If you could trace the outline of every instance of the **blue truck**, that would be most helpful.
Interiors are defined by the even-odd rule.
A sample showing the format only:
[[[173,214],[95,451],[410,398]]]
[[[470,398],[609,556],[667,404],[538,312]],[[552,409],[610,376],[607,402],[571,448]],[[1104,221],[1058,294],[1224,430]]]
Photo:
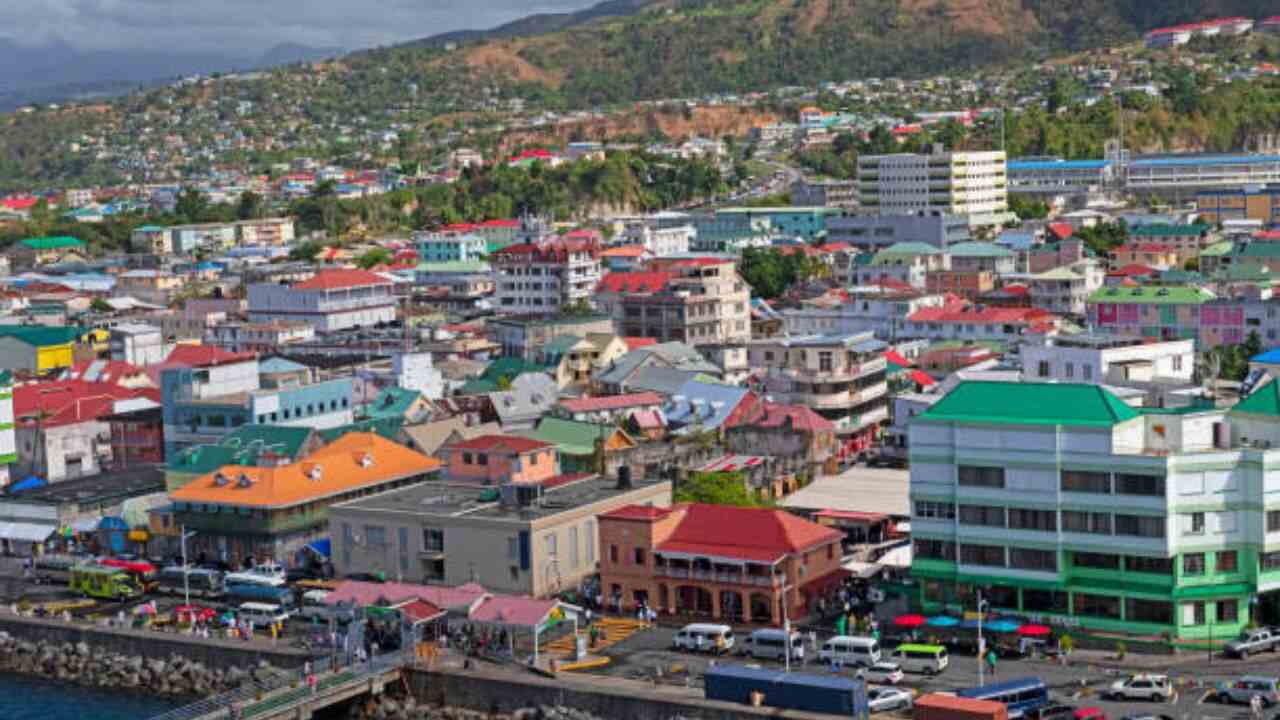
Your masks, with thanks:
[[[869,713],[864,684],[859,680],[846,677],[790,673],[738,665],[718,665],[708,669],[704,678],[705,695],[706,699],[751,704],[754,691],[763,695],[762,704],[771,707],[852,717],[867,718]]]

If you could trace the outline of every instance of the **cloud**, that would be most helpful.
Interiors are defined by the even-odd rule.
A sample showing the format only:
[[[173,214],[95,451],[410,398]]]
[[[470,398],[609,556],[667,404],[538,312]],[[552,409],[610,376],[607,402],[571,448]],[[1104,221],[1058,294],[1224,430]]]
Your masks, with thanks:
[[[37,44],[56,38],[82,49],[198,50],[252,56],[283,42],[354,49],[394,43],[460,29],[487,28],[533,13],[576,11],[592,4],[590,0],[371,0],[41,0],[0,0],[0,35],[18,43]]]

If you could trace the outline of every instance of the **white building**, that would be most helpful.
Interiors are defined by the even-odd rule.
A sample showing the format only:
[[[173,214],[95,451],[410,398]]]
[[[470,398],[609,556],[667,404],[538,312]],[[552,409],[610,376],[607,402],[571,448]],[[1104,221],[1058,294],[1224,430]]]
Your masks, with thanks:
[[[361,270],[339,269],[322,271],[309,280],[288,285],[265,283],[251,285],[248,290],[248,310],[250,321],[257,323],[298,320],[309,322],[320,334],[392,322],[396,319],[396,302],[392,281],[378,274]]]
[[[941,307],[945,300],[944,295],[901,292],[877,286],[848,288],[849,301],[836,307],[805,307],[780,310],[784,325],[784,332],[789,335],[874,333],[877,338],[888,341],[894,340],[901,334],[910,316],[918,310],[929,307]]]
[[[870,155],[858,157],[860,203],[864,210],[880,214],[946,214],[967,216],[971,227],[998,226],[1014,218],[1008,209],[1006,167],[1006,154],[1002,151],[945,153],[938,149],[929,155],[917,154]]]
[[[1147,343],[1133,339],[1104,335],[1079,334],[1052,338],[1043,343],[1023,344],[1019,351],[1022,364],[1021,378],[1025,382],[1067,382],[1114,385],[1120,386],[1161,381],[1178,384],[1190,383],[1195,369],[1195,341],[1190,339]]]
[[[1086,260],[1077,263],[1052,269],[1032,276],[1028,284],[1033,306],[1058,314],[1078,315],[1082,316],[1086,313],[1088,298],[1092,293],[1103,286],[1106,274],[1104,268],[1094,260]]]
[[[681,225],[669,227],[655,228],[645,223],[628,224],[619,237],[624,244],[640,244],[653,257],[663,257],[688,253],[692,242],[697,236],[697,230],[691,225]]]
[[[534,242],[525,242],[499,249],[492,254],[490,261],[496,276],[495,304],[499,312],[521,314],[550,314],[558,312],[562,306],[591,302],[596,286],[601,278],[600,247],[594,240],[582,240],[549,236]]]
[[[163,362],[173,347],[165,343],[161,327],[143,323],[122,323],[111,328],[109,342],[111,359],[123,361],[139,367]]]
[[[14,416],[12,374],[7,370],[0,370],[0,488],[6,487],[10,483],[9,465],[18,461],[15,431],[15,420]]]

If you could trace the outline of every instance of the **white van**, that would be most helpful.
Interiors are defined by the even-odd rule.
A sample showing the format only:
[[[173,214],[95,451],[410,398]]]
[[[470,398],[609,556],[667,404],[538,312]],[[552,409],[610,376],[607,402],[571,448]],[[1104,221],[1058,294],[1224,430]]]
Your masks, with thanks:
[[[240,619],[251,622],[258,627],[265,627],[275,623],[285,623],[289,618],[291,613],[279,605],[268,603],[247,602],[240,605],[238,609],[238,615]]]
[[[298,616],[305,619],[311,619],[327,621],[331,614],[331,608],[325,601],[329,593],[324,590],[310,590],[302,594],[301,608],[298,612]]]
[[[734,633],[729,625],[696,623],[688,625],[677,632],[673,639],[673,648],[699,652],[713,652],[719,654],[727,652],[733,648],[735,643]]]
[[[748,654],[755,658],[762,659],[775,659],[781,661],[786,658],[788,646],[787,632],[780,629],[762,629],[752,632],[747,641],[745,649]],[[804,641],[798,632],[792,631],[789,645],[792,660],[803,661],[805,656]]]
[[[869,667],[881,661],[881,651],[877,640],[871,637],[847,636],[834,636],[826,641],[819,651],[819,659],[825,663],[863,667]]]
[[[913,644],[904,644],[897,647],[890,656],[891,660],[899,665],[903,671],[934,675],[942,672],[948,665],[948,655],[945,647],[937,645]]]

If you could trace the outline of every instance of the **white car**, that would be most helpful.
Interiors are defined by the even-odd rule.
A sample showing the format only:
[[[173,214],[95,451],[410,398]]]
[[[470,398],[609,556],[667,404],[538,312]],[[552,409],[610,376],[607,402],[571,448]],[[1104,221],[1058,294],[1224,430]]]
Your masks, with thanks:
[[[880,662],[858,671],[857,675],[867,682],[886,685],[896,685],[904,679],[904,674],[900,666],[896,663]]]
[[[871,712],[879,712],[912,708],[912,695],[910,691],[905,689],[889,687],[872,688],[867,691],[868,707]]]
[[[1136,700],[1167,701],[1173,696],[1173,688],[1166,675],[1138,674],[1113,682],[1106,695],[1111,698],[1121,700]]]

